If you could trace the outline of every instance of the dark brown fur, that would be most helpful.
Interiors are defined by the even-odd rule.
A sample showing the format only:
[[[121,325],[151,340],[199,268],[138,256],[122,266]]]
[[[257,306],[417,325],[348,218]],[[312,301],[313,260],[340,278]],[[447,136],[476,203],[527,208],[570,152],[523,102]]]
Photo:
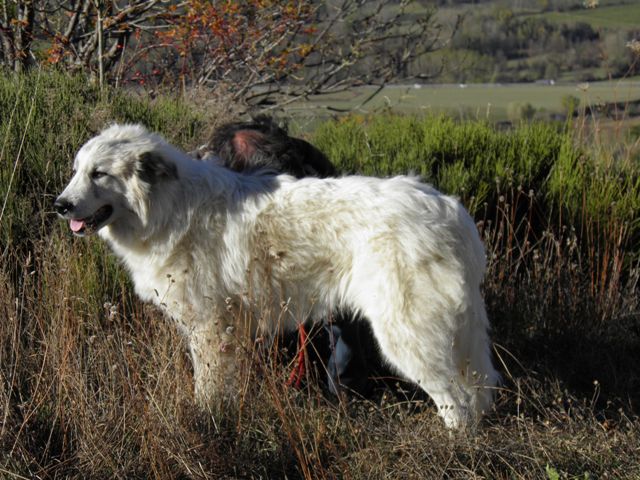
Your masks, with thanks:
[[[300,178],[307,176],[328,177],[337,175],[336,169],[323,153],[305,140],[289,136],[286,130],[277,125],[270,117],[260,116],[251,121],[229,123],[217,128],[206,146],[202,147],[197,155],[201,157],[211,153],[221,159],[224,165],[236,171],[247,172],[263,169],[281,173],[287,173]]]

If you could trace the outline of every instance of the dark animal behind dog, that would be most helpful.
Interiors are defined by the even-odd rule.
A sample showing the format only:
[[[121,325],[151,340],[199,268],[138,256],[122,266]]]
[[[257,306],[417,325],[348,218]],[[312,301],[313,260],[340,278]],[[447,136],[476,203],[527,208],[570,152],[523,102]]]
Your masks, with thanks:
[[[307,176],[326,177],[337,176],[337,170],[324,154],[308,142],[301,139],[289,136],[287,131],[278,125],[269,117],[262,115],[249,122],[236,122],[224,124],[216,129],[208,143],[195,152],[195,156],[202,158],[213,155],[221,159],[224,165],[236,171],[243,172],[249,172],[264,169],[270,170],[280,173],[287,173],[299,178]]]
[[[309,176],[326,177],[337,176],[337,171],[334,166],[322,152],[305,140],[289,136],[287,131],[268,116],[259,116],[251,121],[227,123],[216,129],[208,143],[190,154],[199,158],[216,157],[227,167],[240,172],[263,170],[290,174],[298,178]],[[326,330],[314,344],[314,350],[328,353],[321,356],[327,368],[328,387],[335,395],[344,390],[352,391],[362,395],[368,394],[374,384],[370,380],[371,375],[389,374],[383,369],[376,341],[367,323],[354,321],[353,315],[347,312],[337,312],[335,318],[328,322]]]

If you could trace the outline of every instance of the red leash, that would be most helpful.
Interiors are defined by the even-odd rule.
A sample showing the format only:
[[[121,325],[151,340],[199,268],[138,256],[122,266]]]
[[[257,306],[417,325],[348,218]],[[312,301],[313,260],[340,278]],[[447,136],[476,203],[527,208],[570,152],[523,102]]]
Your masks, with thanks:
[[[301,389],[302,380],[305,374],[305,357],[306,351],[307,333],[302,322],[298,328],[299,337],[298,342],[298,349],[296,363],[286,383],[287,386],[293,386],[298,389]]]

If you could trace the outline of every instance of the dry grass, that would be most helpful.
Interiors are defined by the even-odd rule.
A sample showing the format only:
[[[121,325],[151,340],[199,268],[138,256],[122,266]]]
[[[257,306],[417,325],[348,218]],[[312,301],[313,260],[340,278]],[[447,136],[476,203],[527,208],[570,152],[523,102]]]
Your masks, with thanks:
[[[0,478],[314,478],[392,479],[457,478],[640,478],[640,376],[637,365],[640,340],[637,239],[628,221],[592,219],[585,208],[579,228],[564,227],[559,214],[527,190],[505,183],[480,212],[479,225],[489,252],[490,266],[485,288],[487,304],[494,328],[496,360],[505,379],[495,406],[476,435],[451,434],[443,426],[429,400],[402,384],[371,400],[350,398],[340,401],[326,394],[320,382],[310,377],[301,391],[284,386],[291,368],[284,356],[259,344],[248,344],[239,401],[208,413],[194,406],[190,365],[183,340],[155,310],[134,299],[127,277],[98,239],[75,239],[46,212],[46,194],[38,202],[45,211],[15,233],[30,231],[30,237],[15,236],[3,245],[0,279]]]
[[[619,289],[614,292],[591,285],[590,266],[581,255],[571,232],[558,235],[548,232],[535,244],[509,222],[509,195],[505,196],[504,205],[485,221],[483,232],[493,258],[486,287],[488,304],[494,321],[497,359],[506,380],[494,410],[476,436],[449,435],[429,402],[409,402],[401,392],[390,392],[374,401],[352,399],[340,402],[326,395],[314,380],[300,391],[285,387],[288,370],[286,363],[273,361],[273,354],[250,350],[239,403],[209,414],[197,411],[193,403],[190,367],[182,340],[157,313],[134,299],[126,279],[99,242],[70,239],[61,227],[39,242],[21,264],[4,266],[0,304],[5,321],[0,324],[1,399],[0,470],[6,477],[146,478],[544,478],[558,471],[584,478],[633,478],[640,475],[640,424],[632,404],[638,400],[638,377],[633,364],[638,345],[637,338],[610,337],[591,319],[601,316],[608,322],[624,322],[629,315],[637,315],[636,289],[637,269],[624,283],[630,291]],[[600,291],[612,296],[603,303]]]

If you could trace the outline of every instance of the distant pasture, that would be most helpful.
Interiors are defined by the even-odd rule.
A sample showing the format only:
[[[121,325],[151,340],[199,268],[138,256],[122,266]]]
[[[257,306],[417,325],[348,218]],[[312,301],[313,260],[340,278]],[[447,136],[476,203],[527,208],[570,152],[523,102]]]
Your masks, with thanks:
[[[387,86],[368,102],[367,98],[375,91],[375,87],[368,86],[324,96],[312,97],[307,101],[294,102],[286,108],[287,114],[304,122],[305,118],[325,119],[343,111],[353,110],[357,113],[372,113],[383,110],[414,114],[422,113],[439,114],[443,113],[464,118],[485,119],[494,122],[509,120],[509,110],[515,106],[529,104],[540,114],[564,114],[563,99],[568,96],[576,97],[579,101],[579,109],[583,107],[597,107],[609,103],[626,104],[640,99],[640,79],[635,80],[579,83],[546,84],[542,83],[510,84],[464,84]]]

